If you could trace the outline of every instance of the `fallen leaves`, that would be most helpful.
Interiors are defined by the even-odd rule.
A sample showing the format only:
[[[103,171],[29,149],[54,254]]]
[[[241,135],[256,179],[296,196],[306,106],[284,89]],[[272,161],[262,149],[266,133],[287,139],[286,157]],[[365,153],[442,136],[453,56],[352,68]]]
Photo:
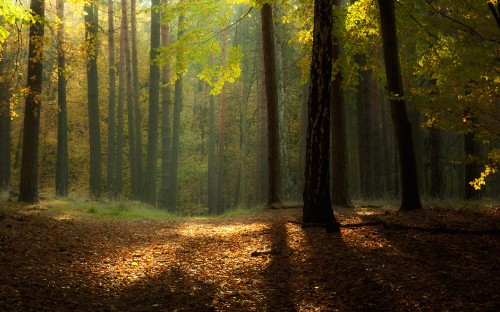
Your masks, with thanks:
[[[300,218],[300,211],[296,209],[266,211],[257,214],[230,218],[116,221],[97,221],[89,219],[69,219],[42,209],[0,210],[0,311],[175,311],[263,311],[291,310],[310,311],[391,310],[406,311],[433,310],[499,310],[500,298],[497,291],[500,287],[500,243],[496,235],[472,235],[458,231],[454,234],[415,230],[419,228],[441,227],[477,231],[496,228],[500,222],[500,212],[494,209],[479,211],[429,210],[406,214],[387,212],[378,208],[338,209],[335,213],[343,225],[352,225],[341,229],[341,234],[328,234],[321,228],[302,229],[299,224],[286,221]],[[402,227],[383,227],[390,223]]]

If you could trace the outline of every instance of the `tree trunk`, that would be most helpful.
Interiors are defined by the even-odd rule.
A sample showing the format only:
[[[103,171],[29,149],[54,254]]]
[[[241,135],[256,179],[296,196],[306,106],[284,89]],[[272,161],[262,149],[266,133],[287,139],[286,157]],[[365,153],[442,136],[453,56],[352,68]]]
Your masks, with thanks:
[[[160,45],[160,0],[152,0],[151,19],[151,39],[150,62],[149,116],[148,117],[148,137],[147,158],[147,162],[145,174],[143,197],[145,201],[151,204],[156,204],[156,197],[157,189],[156,185],[157,177],[158,140],[158,128],[159,98],[160,69],[155,60],[157,56]]]
[[[126,21],[122,19],[121,23],[120,40],[119,67],[118,92],[117,115],[116,147],[116,158],[114,188],[115,186],[115,195],[118,197],[122,196],[123,192],[123,159],[124,137],[124,105],[126,93],[126,62],[125,51],[126,47],[125,42],[125,36],[127,29]]]
[[[88,109],[90,152],[90,198],[100,198],[102,190],[101,181],[101,154],[100,133],[99,112],[98,89],[98,69],[97,65],[98,49],[98,8],[96,3],[93,2],[84,6],[85,16],[85,27],[86,41],[88,48],[87,71],[88,105]]]
[[[274,15],[273,21],[275,45],[276,67],[276,76],[278,96],[278,108],[280,148],[282,183],[286,196],[290,196],[293,191],[293,184],[290,175],[289,160],[287,138],[285,127],[285,88],[284,79],[285,81],[284,72],[284,62],[282,46],[284,46],[285,39],[284,36],[284,28],[280,20],[282,16],[281,11],[282,7],[280,3],[278,2],[273,5]]]
[[[114,173],[115,159],[116,154],[115,153],[116,144],[115,139],[115,113],[116,91],[116,73],[115,68],[116,64],[115,55],[114,36],[115,32],[114,25],[114,3],[112,0],[108,0],[108,60],[109,64],[108,68],[109,76],[109,86],[108,109],[108,131],[107,162],[107,173],[106,184],[108,197],[113,197],[115,193]]]
[[[360,75],[360,80],[356,94],[357,126],[359,161],[360,187],[361,198],[365,200],[373,199],[374,196],[373,191],[373,174],[374,168],[373,163],[372,148],[371,131],[372,127],[371,122],[371,117],[369,113],[369,109],[372,97],[371,96],[371,72],[365,69],[362,69]],[[364,55],[356,55],[355,58],[357,64],[362,68],[366,66],[366,61]]]
[[[269,186],[269,180],[268,156],[267,141],[268,143],[266,122],[267,118],[266,109],[266,96],[263,59],[263,52],[261,58],[261,67],[259,73],[258,84],[259,96],[257,125],[259,130],[258,143],[258,151],[256,169],[257,167],[256,182],[257,203],[260,204],[267,202],[267,198]]]
[[[179,141],[180,137],[180,118],[183,102],[183,78],[181,73],[175,83],[174,97],[175,96],[173,115],[173,124],[172,147],[172,155],[171,157],[172,161],[170,171],[172,175],[168,204],[168,210],[171,212],[176,212],[177,207],[177,196],[179,155],[180,143]],[[185,17],[181,14],[178,20],[178,28],[177,41],[181,38],[184,32],[182,26]],[[178,55],[176,59],[180,59],[180,55]]]
[[[303,197],[304,202],[303,211],[303,222],[308,223],[316,223],[325,224],[328,231],[340,232],[340,227],[333,213],[330,194],[330,170],[329,166],[331,91],[332,63],[332,12],[333,0],[314,0],[314,21],[312,59],[310,77],[310,88],[308,106],[308,123],[306,153],[305,182]]]
[[[32,0],[30,6],[32,16],[35,17],[35,22],[30,26],[27,83],[28,92],[26,97],[24,115],[23,130],[23,144],[21,166],[20,178],[19,201],[33,203],[38,201],[38,155],[40,120],[40,114],[43,66],[43,47],[44,25],[43,21],[44,17],[44,0]]]
[[[128,127],[129,157],[131,193],[133,198],[138,198],[139,194],[139,185],[140,181],[138,178],[137,159],[136,146],[137,148],[136,140],[134,104],[133,82],[132,67],[132,59],[130,49],[130,45],[128,31],[127,0],[122,0],[122,28],[122,32],[124,43],[124,51],[126,67],[126,74],[125,78],[126,82],[126,95],[127,105]]]
[[[480,196],[480,190],[475,190],[473,186],[468,183],[479,177],[481,171],[478,165],[479,155],[479,147],[477,142],[475,142],[475,132],[469,132],[464,135],[464,142],[465,164],[465,181],[464,200],[478,200]]]
[[[411,126],[409,122],[405,104],[399,60],[395,16],[394,4],[393,0],[378,0],[380,13],[382,37],[383,41],[384,59],[388,88],[390,99],[391,115],[394,127],[397,144],[399,159],[399,166],[401,197],[401,203],[400,210],[412,210],[422,208],[421,204],[417,176],[415,155],[411,131]]]
[[[269,180],[268,206],[278,206],[282,205],[281,198],[281,167],[280,146],[279,127],[278,98],[276,72],[276,64],[273,23],[272,7],[269,3],[265,3],[262,7],[261,11],[262,19],[263,47],[264,58],[265,80],[267,111],[268,144]]]
[[[68,151],[67,106],[66,87],[67,83],[65,75],[66,75],[64,41],[65,41],[64,34],[64,0],[57,0],[56,5],[57,11],[57,15],[60,21],[57,31],[57,50],[58,55],[57,60],[58,64],[57,68],[58,84],[58,118],[57,141],[56,172],[56,179],[55,183],[57,196],[68,196]]]
[[[208,210],[210,215],[213,215],[217,213],[217,193],[218,195],[217,186],[217,174],[215,148],[216,141],[215,134],[215,97],[212,95],[210,95],[209,122],[209,132],[208,155]]]
[[[220,97],[219,131],[218,164],[218,175],[217,192],[218,190],[217,199],[217,213],[219,214],[224,211],[224,168],[225,134],[226,103],[227,96],[226,92],[227,90],[225,85],[223,85],[221,90]],[[225,28],[222,32],[221,45],[222,45],[221,50],[222,67],[226,66],[227,50],[227,31]]]
[[[431,174],[430,185],[430,195],[435,198],[444,198],[445,194],[445,183],[443,173],[442,147],[441,130],[434,126],[429,128],[429,135],[431,152],[430,163],[430,170]]]
[[[160,193],[159,197],[160,207],[165,209],[168,208],[168,196],[170,189],[171,171],[170,173],[172,152],[171,147],[171,133],[170,110],[171,103],[170,98],[171,88],[169,82],[171,74],[170,71],[170,65],[167,64],[162,67],[162,93],[161,138],[162,142],[161,159],[161,172]],[[164,47],[168,46],[170,39],[170,32],[169,25],[166,23],[161,25],[161,45]],[[166,0],[162,0],[162,6],[166,6]]]
[[[143,146],[142,139],[142,120],[140,102],[140,92],[138,68],[137,36],[137,18],[136,20],[137,13],[136,6],[137,0],[131,0],[131,11],[130,15],[131,25],[131,65],[132,69],[133,97],[134,118],[135,126],[134,124],[135,136],[135,146],[134,150],[136,154],[135,157],[136,164],[135,166],[137,178],[135,197],[137,198],[141,198],[143,194],[143,186],[142,181],[144,181],[143,176],[143,161],[142,150]]]
[[[348,172],[348,165],[346,133],[345,108],[344,96],[342,88],[342,72],[340,66],[336,66],[336,70],[331,85],[331,108],[332,134],[332,156],[331,154],[333,182],[332,183],[332,204],[339,206],[352,206],[349,193]],[[340,61],[340,48],[337,36],[334,34],[332,50],[332,61],[334,64]],[[333,4],[337,7],[341,4],[339,0],[333,0]],[[333,26],[336,21],[332,21]],[[341,29],[337,29],[338,34]]]
[[[7,78],[9,65],[7,61],[7,45],[4,41],[3,46],[2,54],[0,58],[0,133],[0,192],[8,191],[10,186],[11,166],[10,154],[11,152],[11,121],[10,116],[11,112],[10,105],[10,101],[11,95],[9,81]],[[2,22],[3,17],[0,17],[0,22]]]

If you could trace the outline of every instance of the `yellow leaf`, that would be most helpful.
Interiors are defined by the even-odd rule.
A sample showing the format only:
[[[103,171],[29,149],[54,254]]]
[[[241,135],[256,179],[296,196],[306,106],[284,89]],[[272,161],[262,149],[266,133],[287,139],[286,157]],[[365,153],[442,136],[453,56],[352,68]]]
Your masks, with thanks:
[[[132,262],[131,265],[134,266],[138,266],[138,263],[136,262]]]

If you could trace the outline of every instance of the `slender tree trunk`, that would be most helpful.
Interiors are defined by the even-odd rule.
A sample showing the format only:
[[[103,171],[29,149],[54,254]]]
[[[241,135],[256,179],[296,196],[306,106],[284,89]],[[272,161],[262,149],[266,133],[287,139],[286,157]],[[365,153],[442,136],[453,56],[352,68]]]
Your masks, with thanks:
[[[431,152],[430,163],[430,170],[431,174],[430,185],[431,186],[430,193],[431,196],[437,198],[444,198],[446,192],[445,185],[443,170],[443,162],[442,147],[441,130],[434,126],[429,128],[429,135]]]
[[[172,175],[168,204],[168,210],[171,212],[176,212],[177,208],[178,182],[178,173],[180,141],[180,119],[183,103],[183,78],[180,73],[179,76],[175,83],[175,88],[174,93],[175,97],[173,113],[173,124],[172,147],[172,157],[171,155],[172,162],[170,171]],[[184,17],[181,13],[178,20],[178,28],[177,41],[183,36],[183,25]],[[178,55],[176,59],[180,60],[180,55]]]
[[[224,166],[225,144],[225,128],[226,110],[227,90],[225,85],[223,85],[221,90],[220,97],[219,131],[218,154],[218,173],[217,177],[218,179],[217,192],[218,190],[217,199],[217,213],[222,213],[225,207],[224,194]],[[221,51],[222,67],[226,66],[227,50],[227,31],[225,28],[222,32],[221,44],[222,46]]]
[[[66,89],[66,74],[64,44],[65,39],[64,34],[65,30],[64,25],[64,0],[57,0],[56,5],[58,19],[59,17],[60,23],[57,32],[58,68],[57,66],[58,84],[58,119],[57,142],[56,173],[56,194],[59,196],[68,196],[68,145],[67,112]]]
[[[11,163],[10,159],[11,147],[11,121],[10,117],[11,113],[10,104],[11,95],[10,84],[10,79],[8,79],[8,69],[10,64],[8,62],[8,45],[6,41],[4,41],[2,50],[0,56],[0,192],[9,190],[11,171]],[[4,22],[3,16],[0,16],[0,23]]]
[[[116,91],[116,69],[115,71],[116,64],[115,55],[114,36],[115,32],[114,25],[114,4],[113,0],[108,0],[108,58],[109,86],[108,109],[108,131],[107,162],[107,175],[106,182],[108,196],[113,197],[115,193],[114,175],[115,157],[116,156],[115,151],[116,146],[115,137],[115,113]]]
[[[333,180],[332,187],[332,204],[339,206],[352,206],[349,193],[348,170],[347,144],[346,133],[345,106],[344,96],[342,88],[342,71],[338,65],[331,84],[331,108],[332,134],[332,157],[331,155]],[[332,61],[335,65],[340,59],[340,48],[337,36],[334,34],[332,50]],[[333,0],[333,4],[338,7],[341,0]],[[336,35],[341,31],[338,28]],[[331,21],[335,25],[335,21]]]
[[[138,178],[137,159],[136,146],[137,148],[136,140],[134,104],[133,84],[132,65],[132,60],[128,32],[127,0],[121,0],[122,6],[122,23],[121,28],[124,44],[124,54],[126,66],[125,65],[126,95],[127,105],[128,127],[129,156],[130,170],[130,175],[131,191],[132,197],[139,198],[139,189],[138,185],[140,181]]]
[[[268,158],[269,166],[269,181],[268,206],[282,206],[281,189],[281,165],[280,148],[279,125],[278,98],[276,72],[276,62],[274,40],[273,20],[272,7],[269,3],[265,3],[262,7],[261,11],[262,19],[263,46],[264,58],[266,98],[267,105],[268,149],[269,154]]]
[[[142,137],[142,118],[140,102],[140,92],[138,68],[137,34],[137,11],[136,6],[137,0],[130,0],[131,5],[130,9],[131,33],[131,57],[132,79],[133,87],[132,91],[133,95],[134,115],[135,146],[134,150],[136,154],[135,157],[136,164],[135,166],[137,178],[135,196],[137,198],[142,198],[143,192],[143,161],[142,150],[143,146]]]
[[[8,191],[10,186],[11,166],[10,154],[11,152],[11,121],[10,116],[11,112],[10,105],[11,94],[10,90],[9,81],[7,78],[9,65],[7,61],[7,45],[4,41],[2,54],[0,57],[0,128],[0,192]],[[0,22],[2,22],[3,17],[0,17]]]
[[[328,231],[340,232],[340,227],[333,213],[330,192],[330,170],[329,166],[330,132],[331,85],[332,69],[332,14],[333,0],[314,0],[314,20],[313,41],[309,99],[308,104],[308,123],[306,153],[305,182],[303,197],[304,202],[303,211],[303,222],[308,223],[316,223],[325,224]]]
[[[379,5],[384,54],[384,60],[386,72],[387,82],[390,99],[391,115],[394,127],[399,157],[399,168],[401,192],[401,203],[400,210],[412,210],[422,208],[421,204],[417,176],[415,155],[411,131],[411,126],[408,118],[402,85],[401,71],[399,61],[394,4],[393,0],[378,0]]]
[[[170,71],[170,66],[167,64],[162,67],[162,105],[161,138],[162,142],[161,161],[161,171],[160,194],[159,199],[161,208],[168,208],[168,196],[170,189],[171,171],[170,173],[172,152],[171,147],[171,133],[170,110],[171,102],[170,98],[171,88],[169,82],[171,74]],[[166,23],[161,25],[161,45],[164,47],[168,46],[170,39],[170,32],[169,25]],[[166,5],[166,0],[162,0],[162,6]]]
[[[465,164],[465,181],[464,200],[478,200],[480,196],[480,190],[475,190],[473,186],[471,186],[469,182],[473,181],[480,176],[480,170],[478,165],[479,153],[479,147],[477,142],[475,142],[475,132],[469,132],[464,135],[464,142]]]
[[[115,195],[119,197],[123,195],[123,159],[124,137],[124,105],[126,93],[126,64],[125,51],[126,47],[125,42],[125,36],[127,29],[126,21],[122,19],[121,23],[120,40],[119,67],[118,90],[117,117],[116,146],[116,151],[115,180],[114,184],[115,188]]]
[[[362,69],[360,75],[360,80],[356,96],[357,121],[358,137],[359,166],[361,197],[362,199],[367,200],[374,199],[373,186],[374,182],[373,179],[374,171],[372,151],[372,144],[371,131],[372,127],[371,123],[372,119],[369,113],[369,109],[372,98],[371,93],[371,72],[365,69]],[[355,59],[357,64],[362,68],[367,65],[364,55],[356,55]]]
[[[98,7],[95,1],[84,6],[85,16],[85,28],[86,42],[88,47],[87,74],[89,125],[90,157],[90,198],[100,198],[102,190],[101,181],[101,154],[100,133],[99,112],[98,89],[98,70],[97,66],[98,48]]]
[[[158,129],[159,99],[160,69],[155,60],[157,56],[160,45],[160,0],[152,0],[151,19],[151,36],[150,65],[149,113],[148,120],[148,137],[147,160],[145,175],[143,197],[145,201],[151,204],[156,204],[157,182],[158,137]]]
[[[30,25],[29,47],[27,85],[28,92],[26,98],[24,114],[23,133],[23,143],[20,178],[19,201],[31,203],[38,201],[38,155],[40,124],[40,113],[42,84],[43,62],[44,10],[44,0],[32,0],[30,6],[32,16],[35,17],[35,22]]]
[[[210,95],[209,122],[209,132],[208,155],[208,208],[209,214],[213,215],[217,213],[217,193],[218,195],[217,186],[217,174],[215,148],[216,143],[215,124],[215,97],[212,95]]]
[[[285,39],[284,28],[280,20],[282,16],[281,11],[282,7],[280,3],[278,2],[273,5],[273,10],[274,16],[273,21],[275,49],[276,63],[276,76],[278,96],[278,108],[280,148],[281,169],[282,177],[282,185],[287,196],[290,196],[293,191],[293,185],[290,176],[289,160],[287,138],[285,127],[285,80],[283,66],[284,68],[284,62],[282,46],[284,46]]]

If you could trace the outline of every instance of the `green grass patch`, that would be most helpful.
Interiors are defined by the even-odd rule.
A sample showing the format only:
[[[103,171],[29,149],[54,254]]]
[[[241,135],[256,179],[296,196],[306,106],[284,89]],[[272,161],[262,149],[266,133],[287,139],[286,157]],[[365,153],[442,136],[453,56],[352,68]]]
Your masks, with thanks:
[[[77,217],[85,217],[109,219],[111,218],[126,219],[135,219],[139,218],[154,219],[169,219],[175,217],[175,216],[164,211],[157,209],[153,206],[142,203],[138,201],[91,201],[83,198],[73,197],[74,198],[53,198],[41,203],[46,206],[51,213],[65,214]]]

